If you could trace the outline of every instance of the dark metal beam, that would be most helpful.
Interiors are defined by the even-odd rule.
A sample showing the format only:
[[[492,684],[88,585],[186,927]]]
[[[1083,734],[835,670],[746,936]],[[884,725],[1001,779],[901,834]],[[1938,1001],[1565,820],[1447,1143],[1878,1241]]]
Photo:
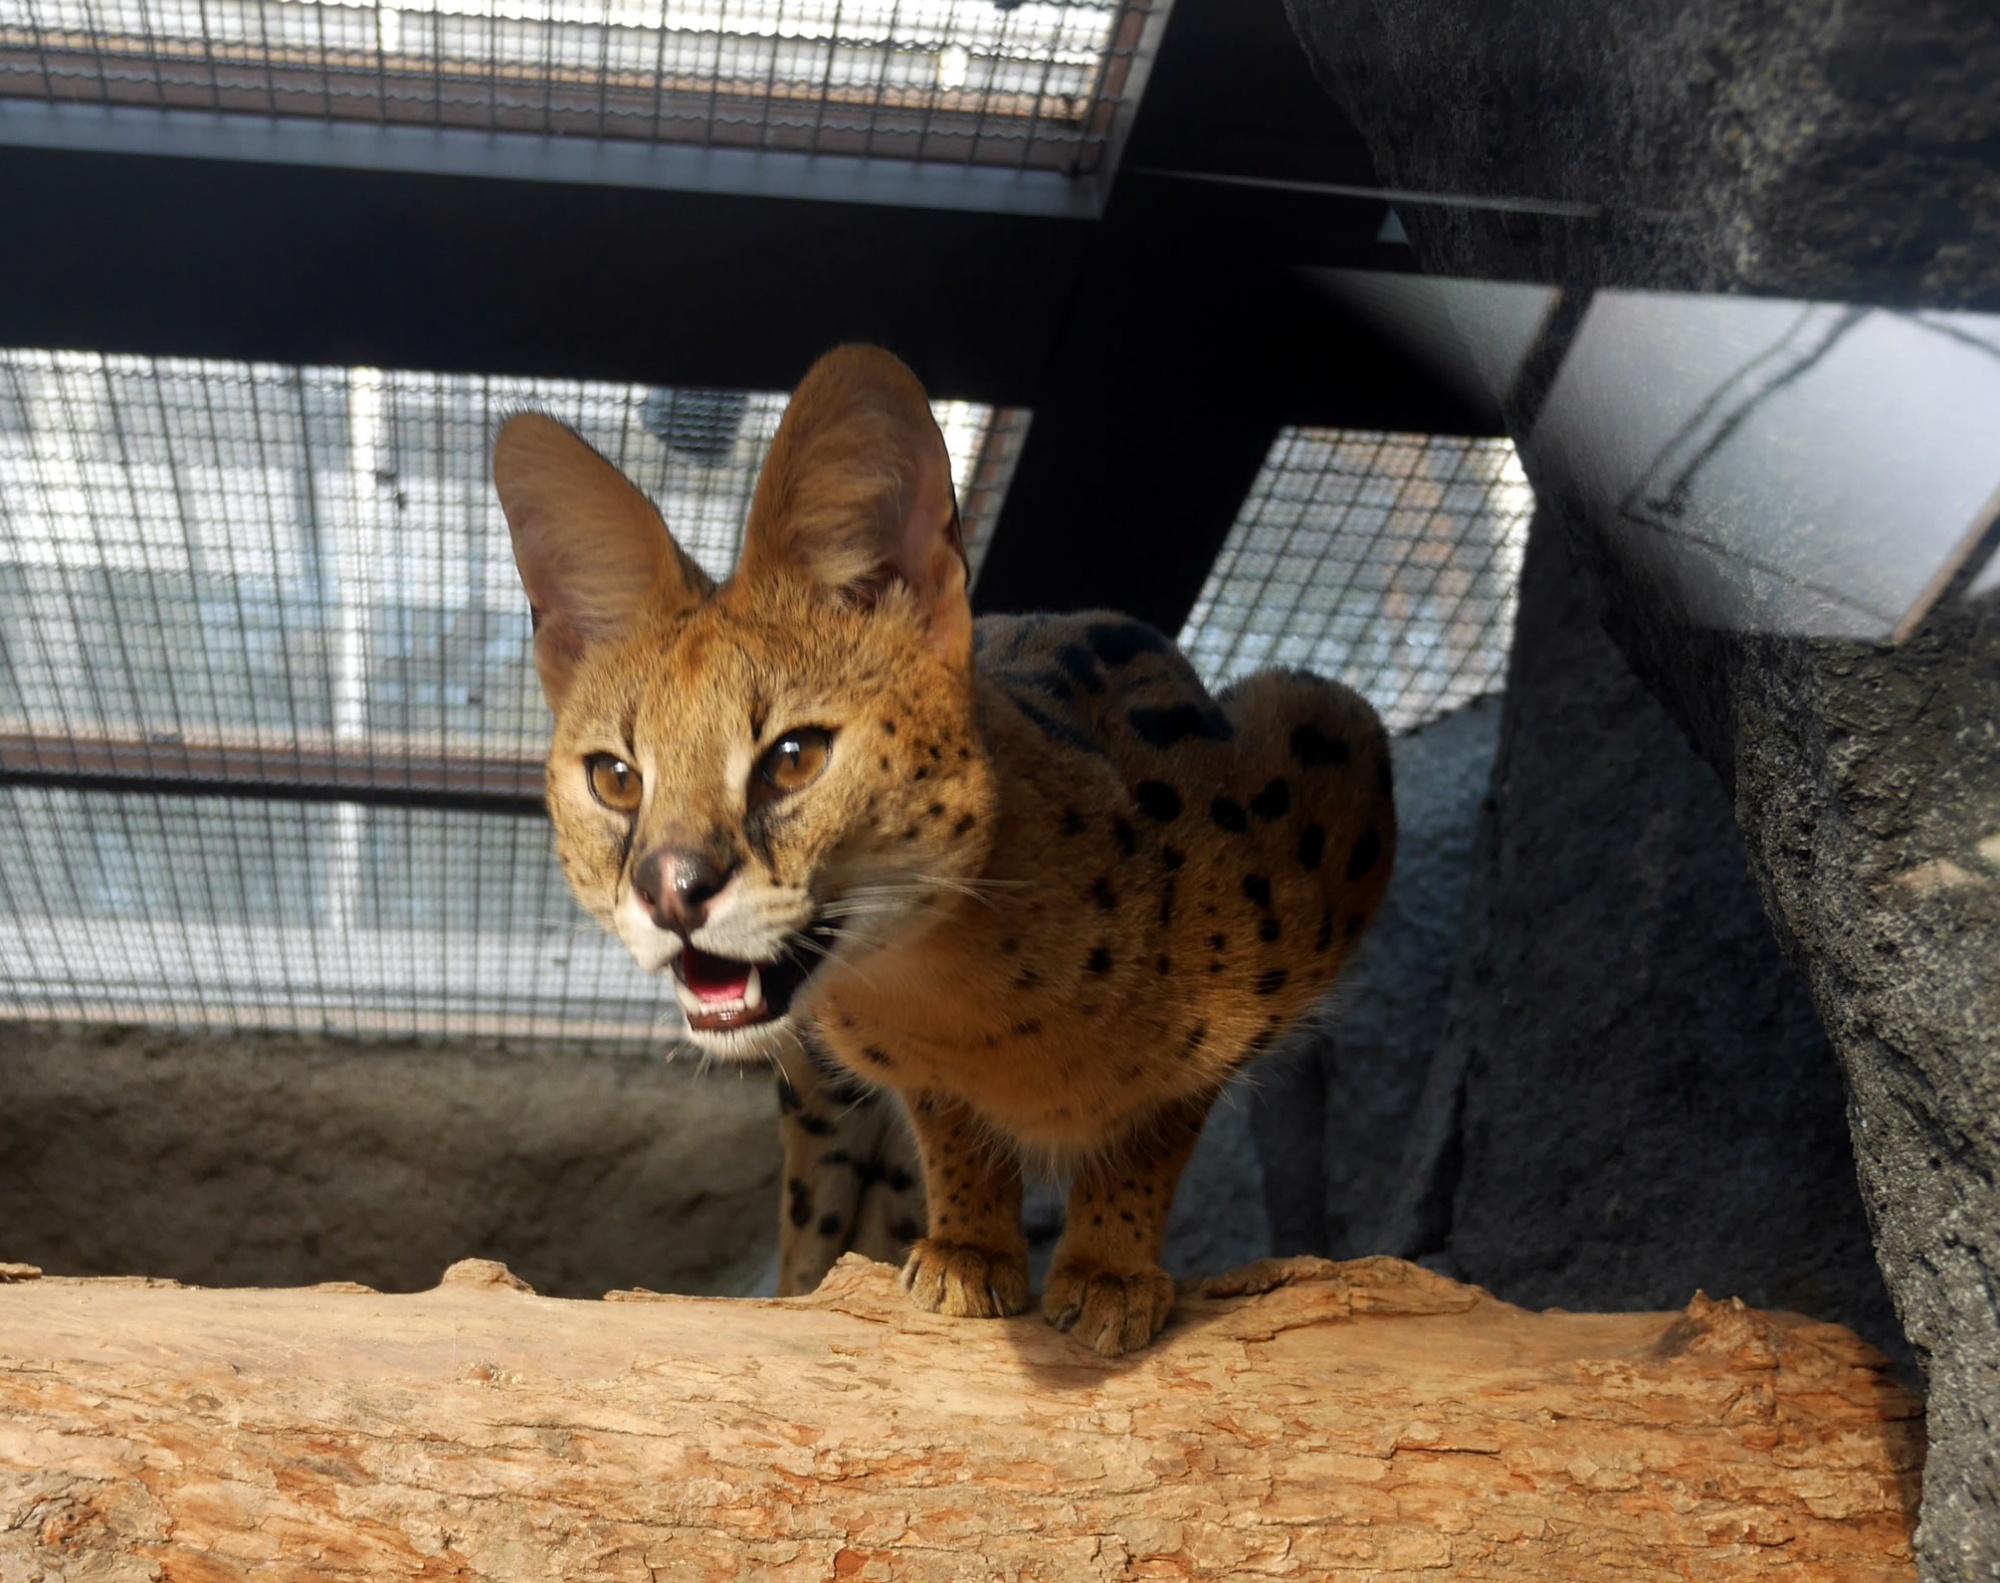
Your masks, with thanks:
[[[1120,608],[1172,634],[1181,626],[1274,438],[1283,424],[1449,433],[1488,433],[1492,421],[1474,411],[1316,289],[1286,269],[1241,265],[1224,257],[1182,258],[1179,270],[1159,268],[1147,248],[1111,237],[1072,310],[973,597],[979,612]]]
[[[127,739],[20,736],[0,737],[0,786],[39,786],[69,789],[425,808],[542,817],[544,766],[538,761],[500,760],[420,754],[383,757],[379,762],[318,748],[268,749],[225,743],[172,743]]]
[[[1,147],[0,344],[777,389],[789,388],[816,354],[844,339],[873,339],[898,349],[940,394],[1030,404],[1092,227],[1082,222],[1041,217],[189,158],[146,157]]]

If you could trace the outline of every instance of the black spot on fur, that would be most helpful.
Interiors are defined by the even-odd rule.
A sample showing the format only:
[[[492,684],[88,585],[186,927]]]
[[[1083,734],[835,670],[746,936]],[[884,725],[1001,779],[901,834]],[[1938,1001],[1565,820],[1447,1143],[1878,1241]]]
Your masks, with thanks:
[[[1259,933],[1260,939],[1266,943],[1273,943],[1280,939],[1282,932],[1281,922],[1274,916],[1267,916],[1260,924]]]
[[[1136,854],[1138,845],[1137,835],[1128,821],[1121,817],[1114,816],[1112,823],[1113,834],[1123,856],[1130,857]]]
[[[1003,954],[1008,955],[1018,954],[1020,947],[1020,941],[1015,937],[1005,937],[1000,943],[1000,949]]]
[[[1256,993],[1261,996],[1268,996],[1276,993],[1284,987],[1289,977],[1288,969],[1271,969],[1260,975],[1256,982]]]
[[[838,1214],[830,1213],[821,1218],[817,1229],[821,1235],[830,1237],[839,1233],[842,1228],[842,1223]]]
[[[1378,830],[1372,826],[1357,841],[1349,860],[1347,874],[1349,881],[1361,879],[1375,867],[1381,856],[1382,842]]]
[[[884,1179],[891,1190],[898,1193],[907,1191],[913,1186],[913,1179],[906,1171],[899,1167],[893,1167],[886,1172]]]
[[[1179,1053],[1183,1059],[1192,1057],[1207,1040],[1207,1023],[1197,1023],[1188,1035]]]
[[[813,1113],[801,1110],[797,1119],[798,1124],[802,1130],[814,1136],[824,1137],[834,1135],[835,1125],[825,1118]]]
[[[1248,831],[1248,820],[1244,809],[1241,804],[1226,796],[1218,796],[1211,803],[1210,815],[1213,822],[1220,828],[1228,832],[1240,834]]]
[[[945,805],[941,802],[934,802],[928,806],[927,816],[933,818],[942,817],[946,811]]]
[[[1167,977],[1172,975],[1172,963],[1169,957],[1163,954],[1156,958],[1156,970],[1159,976]]]
[[[1325,832],[1322,825],[1314,823],[1309,825],[1301,832],[1297,846],[1297,859],[1302,868],[1308,872],[1316,871],[1322,861],[1325,842]]]
[[[1170,874],[1162,886],[1159,911],[1159,926],[1163,929],[1170,925],[1174,914],[1176,902],[1177,881]]]
[[[795,1227],[804,1228],[811,1220],[815,1211],[809,1185],[799,1179],[791,1179],[788,1184],[790,1198],[789,1217]]]
[[[1049,668],[1033,672],[1029,678],[1031,684],[1057,702],[1068,703],[1074,698],[1074,690],[1069,681],[1061,672]]]
[[[1023,990],[1030,989],[1038,985],[1040,981],[1038,972],[1032,968],[1023,968],[1015,977],[1013,981],[1015,988]]]
[[[1104,757],[1102,747],[1071,725],[1053,717],[1017,692],[1009,690],[1007,696],[1017,710],[1050,740],[1059,742],[1096,757]]]
[[[912,777],[913,781],[920,782],[928,778],[930,772],[928,767],[919,767]]]
[[[884,732],[888,735],[894,737],[897,732],[897,725],[895,721],[891,720],[885,720],[882,724]]]
[[[1172,786],[1157,780],[1139,782],[1135,789],[1135,798],[1141,811],[1156,821],[1169,822],[1178,817],[1182,810],[1182,798]]]
[[[1100,945],[1094,949],[1085,964],[1090,973],[1101,976],[1109,972],[1112,965],[1111,955],[1107,947]]]
[[[1324,952],[1330,948],[1334,934],[1335,918],[1331,904],[1323,907],[1321,924],[1315,942],[1315,951]]]
[[[965,836],[977,823],[977,816],[969,813],[962,816],[953,826],[953,832],[955,836]]]
[[[1190,702],[1161,708],[1134,707],[1127,711],[1127,719],[1138,736],[1154,749],[1164,751],[1189,738],[1196,737],[1225,741],[1233,737],[1233,727],[1219,710],[1204,710]]]
[[[1101,910],[1114,911],[1118,904],[1118,898],[1107,877],[1099,877],[1093,884],[1091,891],[1091,898]]]
[[[1068,642],[1058,648],[1053,656],[1056,662],[1076,684],[1093,693],[1103,691],[1104,680],[1090,651],[1080,643]]]
[[[883,756],[879,758],[879,767],[882,772],[889,772],[891,769],[891,762],[888,757]]]
[[[1245,876],[1242,882],[1242,890],[1245,897],[1260,907],[1269,908],[1271,898],[1270,881],[1262,875],[1252,874]]]
[[[1161,862],[1164,869],[1170,873],[1179,871],[1185,864],[1185,855],[1171,846],[1164,846],[1161,852]]]
[[[1125,620],[1094,623],[1086,629],[1086,638],[1099,660],[1109,666],[1123,665],[1139,654],[1160,652],[1166,649],[1167,641],[1161,633],[1140,622]]]
[[[1087,822],[1077,810],[1072,808],[1065,811],[1060,824],[1061,833],[1067,836],[1075,836],[1083,834],[1087,828]]]
[[[1250,811],[1260,819],[1268,822],[1280,818],[1288,811],[1290,804],[1289,784],[1281,777],[1272,779],[1249,803]]]
[[[1040,1019],[1029,1019],[1016,1023],[1013,1027],[1013,1033],[1018,1037],[1027,1038],[1035,1036],[1041,1032],[1044,1026]]]
[[[1267,1019],[1250,1041],[1244,1052],[1244,1059],[1251,1059],[1263,1054],[1282,1032],[1285,1026],[1284,1019],[1274,1016]]]
[[[1290,748],[1295,759],[1303,768],[1311,769],[1332,765],[1345,765],[1351,757],[1349,745],[1342,739],[1329,737],[1311,724],[1301,724],[1294,729],[1290,737]]]
[[[1221,952],[1227,949],[1228,941],[1227,935],[1219,932],[1211,935],[1209,941],[1211,948],[1217,952]]]
[[[863,1050],[864,1058],[872,1064],[885,1069],[893,1069],[896,1064],[893,1058],[880,1048],[872,1046],[866,1046]]]

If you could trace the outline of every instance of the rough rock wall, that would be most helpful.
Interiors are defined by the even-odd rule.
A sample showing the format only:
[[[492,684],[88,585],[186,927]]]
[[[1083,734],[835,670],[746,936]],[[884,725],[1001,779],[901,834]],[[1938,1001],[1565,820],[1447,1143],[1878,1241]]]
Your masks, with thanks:
[[[1748,290],[1969,306],[2000,299],[2000,14],[1981,0],[1468,0],[1285,0],[1320,80],[1358,123],[1386,184],[1423,191],[1560,201],[1600,211],[1568,223],[1412,205],[1402,217],[1427,266],[1455,273],[1704,290]]]
[[[1319,76],[1368,136],[1384,180],[1431,190],[1554,199],[1602,207],[1591,219],[1410,207],[1403,216],[1421,261],[1432,272],[1603,284],[1759,290],[1942,307],[2000,307],[2000,160],[2000,11],[1976,3],[1645,1],[1287,0]],[[1810,988],[1845,1072],[1862,1188],[1887,1284],[1928,1377],[1932,1443],[1919,1548],[1931,1578],[2000,1578],[2000,1042],[2000,610],[1949,613],[1902,650],[1785,639],[1739,639],[1685,628],[1649,589],[1634,584],[1547,479],[1535,481],[1591,583],[1604,627],[1722,780],[1780,940]]]
[[[1502,735],[1442,1041],[1425,1090],[1383,1248],[1427,1260],[1528,1306],[1634,1310],[1685,1300],[1696,1288],[1838,1320],[1907,1359],[1873,1254],[1856,1182],[1838,1068],[1809,998],[1773,940],[1728,802],[1708,770],[1599,626],[1561,538],[1543,521],[1530,537]]]
[[[1384,1186],[1399,1179],[1412,1118],[1444,1028],[1446,1003],[1456,963],[1475,832],[1491,778],[1502,712],[1499,699],[1481,699],[1423,728],[1391,739],[1400,838],[1390,892],[1314,1028],[1288,1041],[1246,1079],[1264,1182],[1273,1252],[1348,1259],[1386,1250],[1385,1219],[1394,1201]]]

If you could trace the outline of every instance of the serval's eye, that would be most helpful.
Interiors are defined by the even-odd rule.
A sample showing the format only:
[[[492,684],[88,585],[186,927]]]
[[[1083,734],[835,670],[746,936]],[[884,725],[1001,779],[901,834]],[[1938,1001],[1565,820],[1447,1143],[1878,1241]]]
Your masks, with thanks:
[[[643,788],[640,774],[624,760],[612,754],[599,753],[588,756],[584,762],[587,782],[594,798],[603,806],[615,812],[630,814],[637,810],[642,799]]]
[[[801,728],[786,733],[764,756],[758,767],[758,778],[767,787],[778,793],[794,792],[812,784],[823,773],[830,756],[831,734],[820,728]]]

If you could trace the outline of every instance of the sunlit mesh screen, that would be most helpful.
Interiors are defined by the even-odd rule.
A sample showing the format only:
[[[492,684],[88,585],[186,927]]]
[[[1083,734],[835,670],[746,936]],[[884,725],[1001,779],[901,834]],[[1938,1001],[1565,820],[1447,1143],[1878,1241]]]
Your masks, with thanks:
[[[315,0],[0,0],[0,93],[57,100],[926,160],[1087,172],[1097,167],[1152,0],[1032,0],[1005,6],[982,0],[427,0],[405,5],[325,3]]]
[[[1509,440],[1288,428],[1263,465],[1178,640],[1211,687],[1267,666],[1304,667],[1352,685],[1377,707],[1392,732],[1411,729],[1502,685],[1512,634],[1517,582],[1534,498]]]
[[[533,809],[550,722],[531,667],[529,618],[486,467],[490,433],[508,412],[534,406],[567,420],[649,493],[689,552],[718,578],[728,572],[757,471],[786,403],[783,395],[32,352],[0,353],[0,770],[49,782],[1,789],[0,1011],[368,1031],[643,1039],[671,1001],[582,916],[562,886],[545,821],[480,810],[487,802]],[[937,403],[973,543],[983,545],[1026,415]]]

